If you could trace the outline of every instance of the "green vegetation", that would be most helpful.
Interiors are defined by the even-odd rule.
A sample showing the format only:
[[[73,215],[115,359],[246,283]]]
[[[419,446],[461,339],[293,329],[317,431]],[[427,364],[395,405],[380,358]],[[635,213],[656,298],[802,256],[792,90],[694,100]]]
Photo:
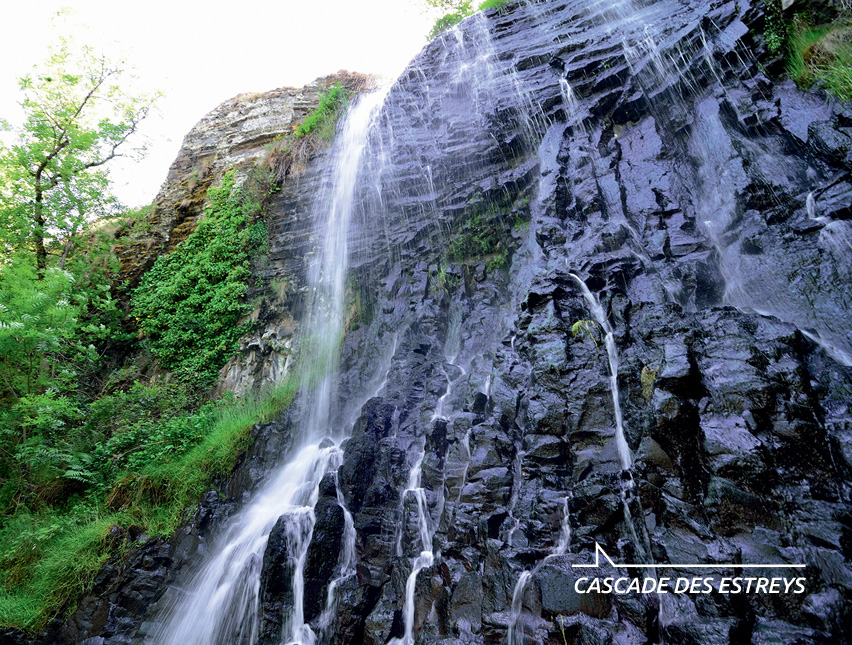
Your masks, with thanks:
[[[500,249],[501,243],[500,235],[492,223],[486,220],[486,214],[476,212],[463,224],[463,230],[452,239],[447,248],[446,254],[449,261],[460,261],[471,258],[489,255]]]
[[[348,105],[349,99],[349,92],[338,82],[320,93],[319,104],[294,131],[294,137],[301,138],[313,133],[322,140],[328,142],[333,140],[337,123],[341,115]]]
[[[481,11],[494,8],[501,8],[510,1],[508,0],[485,0],[475,10],[472,0],[425,0],[426,5],[446,11],[445,15],[437,19],[428,37],[431,39],[446,31],[477,11]]]
[[[838,21],[837,24],[815,28],[801,22],[796,22],[791,29],[789,37],[789,47],[787,71],[800,87],[809,87],[817,82],[823,82],[826,89],[845,101],[852,100],[852,25]]]
[[[518,195],[506,195],[490,202],[482,194],[478,193],[469,200],[460,218],[461,223],[449,242],[442,258],[439,271],[435,278],[434,285],[446,291],[450,282],[446,276],[446,263],[464,263],[476,259],[485,259],[488,272],[506,269],[509,265],[514,244],[511,233],[516,233],[528,226],[530,200],[522,193]]]
[[[209,387],[249,326],[245,321],[254,304],[249,295],[263,293],[267,286],[253,283],[251,268],[266,248],[266,230],[261,214],[272,185],[269,172],[252,172],[241,187],[231,173],[208,191],[209,206],[196,228],[170,255],[158,258],[127,302],[115,300],[121,266],[114,247],[144,239],[151,226],[152,207],[123,212],[109,192],[108,163],[125,149],[151,105],[151,97],[132,96],[121,90],[122,66],[62,41],[44,66],[21,80],[25,122],[11,133],[12,143],[0,148],[0,515],[0,625],[37,631],[60,611],[71,611],[107,558],[123,551],[138,534],[170,535],[203,492],[228,473],[249,443],[253,424],[276,417],[295,396],[295,380],[256,397],[209,399]],[[301,141],[321,136],[342,98],[339,90],[329,92],[322,115],[305,126]]]
[[[647,365],[642,368],[640,376],[640,384],[643,397],[647,403],[650,401],[653,395],[655,381],[658,373],[658,371],[650,368]]]
[[[786,60],[786,70],[794,81],[802,88],[808,88],[820,82],[829,92],[846,101],[852,100],[852,18],[848,4],[830,24],[813,24],[813,17],[808,11],[796,12],[782,10],[781,0],[767,0],[764,33],[765,41],[770,52],[784,55]]]
[[[160,257],[145,275],[132,297],[132,310],[140,329],[148,334],[151,350],[162,366],[184,378],[191,378],[208,385],[215,379],[218,371],[236,350],[239,338],[248,331],[241,320],[254,306],[246,298],[252,262],[266,245],[266,228],[259,215],[270,184],[262,181],[256,190],[236,187],[234,173],[227,173],[220,187],[211,187],[208,192],[209,205],[194,231],[172,253]]]
[[[428,36],[429,39],[432,39],[459,23],[465,18],[473,13],[471,4],[469,1],[460,4],[456,10],[449,12],[436,20]]]
[[[479,5],[479,10],[482,11],[489,9],[497,8],[501,8],[509,2],[509,0],[486,0]]]
[[[572,336],[585,336],[593,341],[596,349],[598,349],[598,342],[596,336],[603,336],[602,331],[599,324],[592,320],[582,319],[573,323],[571,327]]]
[[[291,402],[297,388],[294,380],[281,387],[262,396],[205,403],[196,412],[186,412],[185,390],[173,386],[136,384],[130,391],[102,399],[86,427],[89,434],[105,426],[117,432],[105,441],[97,443],[91,457],[76,457],[77,471],[69,470],[59,477],[76,480],[83,487],[64,504],[21,507],[5,521],[0,533],[0,624],[38,631],[62,608],[71,612],[76,600],[89,589],[98,570],[109,556],[127,548],[127,537],[140,534],[169,536],[215,478],[229,473],[239,453],[247,448],[253,424],[274,418]]]
[[[781,0],[767,0],[764,33],[766,44],[771,53],[779,53],[783,51],[786,46],[788,35],[789,23],[787,18],[783,12]]]
[[[106,164],[117,156],[125,154],[127,143],[147,115],[156,97],[130,94],[121,89],[119,83],[128,74],[122,62],[110,60],[85,47],[75,48],[68,40],[62,39],[51,50],[47,61],[34,72],[19,79],[25,122],[15,129],[1,122],[2,129],[12,130],[14,138],[12,146],[0,148],[0,251],[4,256],[25,251],[32,256],[40,276],[46,271],[50,253],[62,248],[57,266],[63,269],[73,240],[91,221],[91,212],[107,213],[116,201],[109,194]]]
[[[271,170],[277,182],[281,182],[290,174],[300,169],[321,146],[329,145],[335,137],[337,123],[348,107],[351,96],[351,92],[343,86],[340,81],[320,92],[318,105],[293,132],[291,136],[280,136],[267,147],[264,165]]]

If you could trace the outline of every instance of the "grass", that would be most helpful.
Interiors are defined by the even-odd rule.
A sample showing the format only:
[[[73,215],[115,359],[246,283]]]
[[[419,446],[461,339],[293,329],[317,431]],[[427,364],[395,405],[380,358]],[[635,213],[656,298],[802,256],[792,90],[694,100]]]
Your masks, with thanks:
[[[311,156],[322,147],[330,145],[334,140],[337,124],[347,107],[352,93],[340,81],[323,90],[320,94],[318,106],[296,127],[291,135],[283,135],[276,138],[267,148],[263,165],[272,171],[278,183],[282,182],[288,175],[302,172]]]
[[[852,25],[840,23],[829,26],[813,27],[804,24],[794,25],[790,32],[787,71],[800,87],[807,88],[820,81],[825,85],[826,89],[845,101],[852,100]]]
[[[333,140],[337,123],[341,115],[348,105],[349,99],[349,92],[343,87],[340,81],[320,93],[318,107],[310,113],[294,132],[295,138],[301,138],[314,132],[322,141],[329,142]]]
[[[117,477],[107,496],[101,488],[63,509],[49,508],[36,513],[25,510],[5,519],[0,535],[0,625],[38,632],[55,616],[72,612],[78,599],[89,591],[100,568],[110,556],[120,554],[128,548],[128,530],[153,536],[170,536],[180,524],[187,510],[196,504],[200,495],[211,487],[216,479],[229,474],[239,456],[249,445],[253,425],[275,418],[290,404],[297,390],[297,379],[291,378],[279,387],[261,395],[226,399],[221,405],[212,426],[199,443],[182,455],[151,464],[137,471],[125,471]]]

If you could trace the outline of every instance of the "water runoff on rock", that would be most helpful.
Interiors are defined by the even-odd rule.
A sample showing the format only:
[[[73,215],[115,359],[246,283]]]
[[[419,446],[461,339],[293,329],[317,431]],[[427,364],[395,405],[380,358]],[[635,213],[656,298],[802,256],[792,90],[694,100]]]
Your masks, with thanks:
[[[200,570],[182,584],[185,591],[165,609],[162,623],[148,642],[160,645],[209,645],[215,643],[256,643],[260,626],[260,577],[264,552],[271,531],[281,517],[286,524],[285,534],[292,572],[293,607],[283,621],[282,643],[315,643],[315,634],[305,622],[303,609],[305,561],[314,525],[319,483],[326,473],[335,471],[342,461],[341,438],[346,429],[330,427],[330,411],[334,404],[335,376],[344,321],[344,297],[348,257],[348,235],[360,164],[374,122],[387,92],[385,88],[360,97],[345,120],[331,153],[330,171],[319,194],[330,196],[330,202],[318,200],[313,209],[319,249],[309,277],[314,290],[306,327],[310,331],[302,364],[310,403],[304,407],[293,456],[276,472],[220,536]],[[354,540],[347,539],[339,566],[341,579],[351,574],[354,566]],[[335,584],[331,584],[322,623],[332,609]],[[346,511],[346,537],[354,533],[351,516]]]

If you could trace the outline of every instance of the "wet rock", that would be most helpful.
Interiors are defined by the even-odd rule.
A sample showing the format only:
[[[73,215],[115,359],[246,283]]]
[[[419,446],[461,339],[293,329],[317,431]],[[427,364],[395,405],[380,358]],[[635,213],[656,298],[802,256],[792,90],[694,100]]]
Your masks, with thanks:
[[[351,245],[351,267],[363,310],[342,344],[333,428],[351,433],[336,477],[356,531],[357,571],[339,586],[335,613],[319,642],[383,644],[405,632],[406,583],[417,556],[429,549],[435,560],[416,577],[412,626],[417,643],[500,643],[514,624],[527,643],[684,643],[843,642],[849,640],[852,368],[848,366],[852,273],[849,252],[849,109],[764,74],[763,5],[723,1],[710,5],[656,0],[619,17],[617,6],[595,12],[582,0],[560,3],[512,3],[464,21],[459,30],[434,40],[391,90],[382,112],[382,155],[365,160]],[[712,564],[727,572],[738,563],[806,563],[807,590],[802,594],[627,595],[579,594],[574,586],[581,575],[619,575],[619,568],[578,569],[570,565],[593,563],[598,544],[618,563]],[[207,527],[221,526],[241,484],[250,489],[287,446],[284,425],[258,428],[258,452],[247,455],[234,489],[209,497],[176,539],[181,564],[207,549]],[[306,615],[318,616],[338,565],[343,514],[329,480],[320,494],[306,570]],[[278,198],[272,273],[297,275],[310,246],[306,208],[322,177],[320,158],[299,187]],[[285,521],[271,534],[264,565],[264,638],[274,638],[289,602]],[[100,605],[78,620],[75,636],[107,635],[109,610]],[[258,350],[254,364],[271,375],[282,365]],[[532,574],[514,610],[511,602],[522,572]],[[618,444],[619,422],[631,455],[628,473]],[[289,342],[291,330],[277,327],[269,342]],[[140,591],[120,601],[136,608],[148,597]],[[590,303],[571,274],[582,279],[596,303]],[[578,321],[588,321],[589,335],[571,331]],[[612,327],[612,345],[607,347],[603,327]]]
[[[290,533],[293,529],[293,517],[282,516],[276,523],[271,532],[264,552],[260,583],[260,594],[261,612],[259,638],[261,643],[274,643],[280,640],[284,626],[283,620],[286,612],[292,608],[293,600],[293,579],[295,560],[298,555],[293,552],[293,545]]]
[[[329,584],[333,578],[343,549],[344,513],[337,501],[334,475],[327,475],[320,484],[320,497],[314,509],[315,520],[312,539],[307,553],[304,574],[304,613],[306,622],[312,622],[325,608]]]

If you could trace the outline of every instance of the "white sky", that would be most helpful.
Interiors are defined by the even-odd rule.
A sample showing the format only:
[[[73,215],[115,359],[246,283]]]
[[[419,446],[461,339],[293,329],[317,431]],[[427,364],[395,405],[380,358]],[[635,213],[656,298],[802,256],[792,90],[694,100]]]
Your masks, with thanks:
[[[396,76],[426,42],[425,36],[437,16],[425,13],[419,0],[242,0],[191,2],[184,0],[145,0],[131,3],[117,0],[0,0],[0,116],[14,124],[20,122],[17,79],[46,57],[46,47],[52,38],[51,21],[60,7],[72,8],[71,20],[90,29],[73,29],[76,42],[100,48],[111,41],[135,69],[143,89],[164,91],[158,114],[149,118],[142,129],[150,142],[146,160],[112,167],[115,192],[129,206],[143,205],[153,200],[186,133],[204,115],[226,99],[243,92],[258,92],[284,86],[300,87],[318,77],[344,69],[360,72]]]

